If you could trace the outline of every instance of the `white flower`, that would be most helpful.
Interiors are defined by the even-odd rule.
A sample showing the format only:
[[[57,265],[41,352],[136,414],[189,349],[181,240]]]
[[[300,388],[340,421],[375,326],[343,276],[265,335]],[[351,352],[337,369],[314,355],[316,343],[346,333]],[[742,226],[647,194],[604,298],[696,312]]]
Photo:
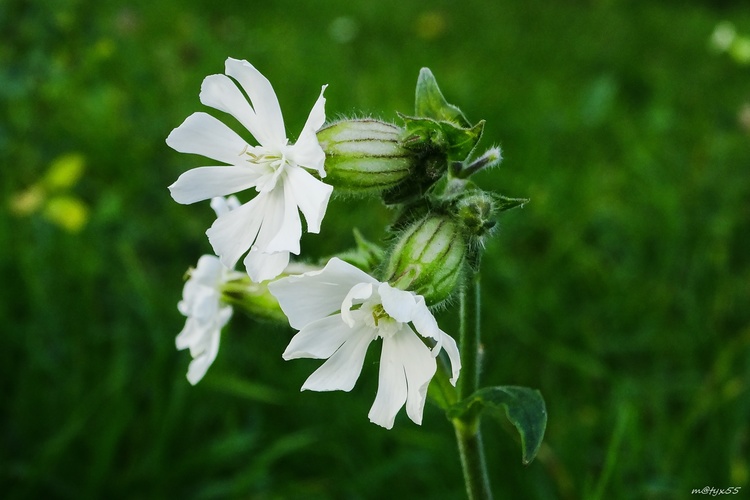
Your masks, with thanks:
[[[178,350],[189,349],[193,359],[189,366],[187,376],[190,383],[194,385],[201,380],[217,355],[219,347],[221,330],[232,316],[233,308],[221,302],[221,286],[228,281],[237,277],[238,272],[227,269],[214,255],[203,255],[199,260],[196,268],[190,271],[190,277],[183,287],[183,298],[178,304],[178,311],[188,318],[183,329],[176,338],[176,346]]]
[[[207,233],[211,245],[226,267],[233,268],[243,254],[248,253],[243,262],[251,278],[257,282],[277,277],[289,263],[290,253],[299,254],[302,228],[299,211],[304,215],[309,233],[318,233],[333,188],[315,178],[307,169],[315,171],[321,178],[325,176],[324,166],[325,154],[317,141],[316,132],[325,122],[323,87],[295,144],[289,144],[278,100],[269,81],[248,62],[230,58],[226,60],[225,75],[211,75],[204,79],[200,95],[201,102],[205,105],[230,114],[240,122],[258,142],[257,146],[251,145],[216,118],[201,112],[194,113],[168,136],[167,145],[180,152],[198,154],[229,165],[200,167],[184,172],[170,188],[172,197],[179,203],[188,204],[253,188],[258,194],[239,208],[218,217]]]
[[[300,358],[328,359],[303,383],[302,390],[325,391],[337,390],[350,391],[359,377],[369,343],[382,337],[378,392],[369,414],[370,421],[388,429],[392,427],[397,413],[405,404],[408,416],[417,424],[421,423],[428,385],[436,371],[436,357],[442,347],[448,353],[452,369],[451,383],[455,385],[460,371],[460,358],[455,340],[440,329],[421,296],[391,287],[388,283],[381,283],[357,268],[334,257],[322,270],[284,278],[269,284],[270,291],[278,300],[292,327],[298,330],[283,355],[286,360]],[[432,349],[416,334],[434,341]]]
[[[189,349],[193,359],[189,366],[187,376],[190,383],[194,385],[201,380],[217,355],[219,347],[221,330],[232,316],[233,308],[221,302],[221,287],[227,282],[243,275],[224,266],[215,255],[203,255],[199,260],[196,268],[189,271],[190,276],[183,288],[183,298],[178,304],[178,310],[187,318],[185,326],[176,339],[177,350]],[[211,205],[218,217],[240,206],[235,196],[227,198],[216,197],[211,200]]]

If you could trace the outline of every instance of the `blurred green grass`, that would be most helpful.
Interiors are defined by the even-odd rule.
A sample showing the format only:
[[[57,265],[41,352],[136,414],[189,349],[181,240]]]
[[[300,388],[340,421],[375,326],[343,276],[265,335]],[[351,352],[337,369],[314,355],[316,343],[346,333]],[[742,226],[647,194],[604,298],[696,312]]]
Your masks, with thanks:
[[[458,104],[472,120],[487,119],[483,145],[502,144],[505,163],[477,179],[485,187],[533,200],[525,208],[507,213],[483,263],[488,384],[526,385],[542,390],[549,408],[548,437],[537,461],[524,468],[511,433],[487,421],[485,442],[498,498],[685,498],[693,488],[739,486],[748,490],[750,398],[750,191],[748,131],[737,118],[750,96],[748,69],[710,51],[707,42],[717,22],[731,19],[741,31],[750,32],[750,11],[739,2],[512,1],[327,3],[166,1],[107,2],[6,0],[0,4],[0,155],[3,200],[10,200],[42,179],[54,160],[71,152],[84,156],[85,173],[69,192],[89,207],[89,219],[80,233],[70,233],[37,213],[19,218],[7,203],[0,211],[0,292],[2,419],[0,481],[5,498],[462,498],[463,488],[450,426],[436,409],[428,406],[421,429],[401,417],[390,433],[366,422],[376,383],[374,359],[351,394],[297,393],[316,362],[282,362],[280,355],[292,332],[237,316],[224,336],[220,355],[204,381],[193,389],[184,379],[188,355],[173,348],[183,320],[176,310],[185,269],[210,249],[203,233],[212,218],[206,205],[179,206],[165,189],[181,172],[204,162],[169,150],[163,140],[188,114],[201,109],[197,94],[204,75],[221,72],[226,56],[249,59],[275,84],[291,135],[298,132],[321,85],[327,83],[328,117],[367,114],[396,120],[396,111],[411,112],[418,68],[430,66],[449,101]],[[338,200],[329,208],[324,235],[305,237],[310,255],[325,255],[351,243],[350,225],[377,240],[390,214],[373,202]],[[448,329],[454,321],[449,310],[439,320]]]

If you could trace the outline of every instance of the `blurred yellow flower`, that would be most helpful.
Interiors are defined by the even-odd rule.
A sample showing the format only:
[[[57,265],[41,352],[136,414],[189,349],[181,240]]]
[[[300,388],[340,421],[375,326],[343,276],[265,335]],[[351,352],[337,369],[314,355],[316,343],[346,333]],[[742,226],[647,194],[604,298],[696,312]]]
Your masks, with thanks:
[[[50,198],[46,204],[43,213],[46,218],[69,232],[77,232],[81,230],[88,220],[88,207],[79,199],[73,196],[62,195]]]
[[[37,212],[41,212],[42,216],[69,232],[78,232],[84,227],[89,217],[89,210],[86,204],[76,196],[67,192],[79,181],[83,173],[85,162],[83,155],[76,153],[69,153],[57,157],[51,164],[49,168],[40,181],[26,189],[13,195],[10,200],[9,205],[10,211],[18,216],[29,216]]]
[[[43,203],[45,198],[44,190],[38,185],[33,185],[22,192],[14,194],[11,198],[10,203],[10,208],[13,213],[20,216],[26,216],[38,210]]]
[[[71,188],[79,181],[84,169],[84,158],[81,154],[75,153],[70,153],[58,157],[53,161],[43,179],[43,183],[46,188],[50,190],[62,190]]]

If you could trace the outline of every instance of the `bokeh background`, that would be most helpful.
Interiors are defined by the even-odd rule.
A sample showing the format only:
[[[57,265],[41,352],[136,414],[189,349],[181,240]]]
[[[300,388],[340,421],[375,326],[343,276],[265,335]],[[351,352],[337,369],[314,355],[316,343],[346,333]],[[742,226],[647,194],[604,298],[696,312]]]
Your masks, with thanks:
[[[537,387],[547,400],[549,421],[545,443],[536,461],[524,467],[513,429],[491,420],[484,423],[487,454],[496,496],[517,499],[688,498],[693,488],[737,486],[750,493],[750,171],[750,10],[744,2],[587,0],[330,2],[165,0],[153,1],[0,1],[0,150],[2,202],[0,209],[0,489],[4,498],[239,498],[284,499],[463,498],[464,491],[450,423],[430,405],[420,428],[401,415],[390,432],[366,422],[378,378],[374,358],[351,394],[297,392],[317,361],[283,362],[280,355],[293,332],[237,314],[224,333],[219,357],[203,381],[193,388],[184,379],[190,355],[173,347],[184,320],[176,310],[185,270],[211,249],[203,233],[214,217],[206,203],[183,207],[172,201],[166,188],[179,174],[205,160],[171,151],[163,140],[188,114],[202,109],[197,95],[204,76],[222,72],[226,56],[248,59],[275,84],[291,136],[299,131],[322,84],[328,84],[328,117],[372,115],[390,120],[413,109],[414,86],[420,67],[430,66],[449,102],[459,105],[471,120],[487,119],[482,146],[502,145],[505,161],[476,179],[481,186],[532,202],[505,214],[484,262],[485,383]],[[350,246],[353,225],[377,242],[391,214],[375,201],[344,199],[330,205],[323,235],[304,238],[307,254],[318,258]],[[449,308],[439,318],[448,330],[456,319]]]

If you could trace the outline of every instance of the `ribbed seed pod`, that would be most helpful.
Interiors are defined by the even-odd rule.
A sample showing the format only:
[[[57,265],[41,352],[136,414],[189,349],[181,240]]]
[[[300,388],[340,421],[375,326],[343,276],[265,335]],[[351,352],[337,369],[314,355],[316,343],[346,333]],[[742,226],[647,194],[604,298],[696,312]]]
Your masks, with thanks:
[[[318,131],[317,138],[326,155],[325,165],[326,175],[325,182],[333,185],[336,190],[361,194],[378,194],[384,190],[394,187],[409,176],[414,159],[414,154],[401,146],[403,130],[395,125],[373,119],[342,120],[328,125]]]
[[[460,282],[465,266],[467,243],[459,223],[447,215],[430,215],[413,223],[400,236],[390,255],[385,274],[387,281],[397,288],[409,290],[423,296],[429,305],[434,305],[448,298]]]

